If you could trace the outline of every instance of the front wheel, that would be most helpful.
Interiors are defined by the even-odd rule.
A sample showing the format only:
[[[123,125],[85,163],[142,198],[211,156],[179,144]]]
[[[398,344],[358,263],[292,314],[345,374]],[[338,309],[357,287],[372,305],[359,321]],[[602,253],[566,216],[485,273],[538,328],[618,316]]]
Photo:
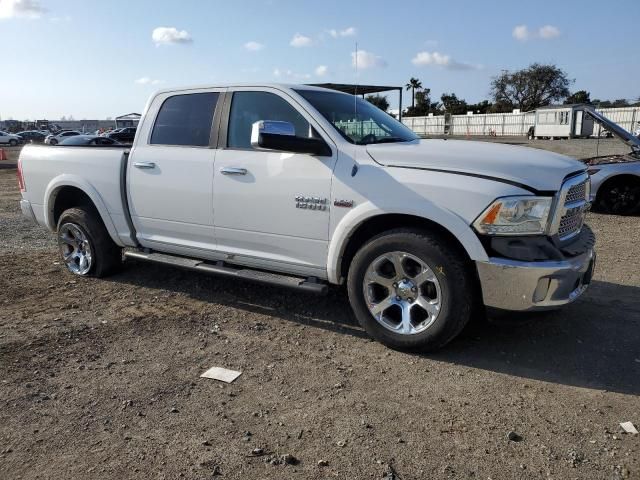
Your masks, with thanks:
[[[122,264],[122,250],[113,242],[101,220],[98,213],[94,208],[84,206],[65,210],[61,215],[58,224],[58,243],[61,256],[64,263],[68,270],[75,275],[84,276],[104,277],[118,270]]]
[[[16,146],[18,142],[14,139],[12,139],[9,141],[9,145],[12,147],[15,147]]]
[[[358,251],[351,264],[348,276],[348,291],[350,302],[359,323],[370,335],[391,348],[402,350],[434,350],[443,346],[460,333],[469,320],[474,298],[474,282],[463,253],[451,248],[445,238],[424,231],[401,229],[386,232],[371,240]]]
[[[54,139],[51,139],[49,143],[49,144],[53,146],[57,145],[58,141]]]

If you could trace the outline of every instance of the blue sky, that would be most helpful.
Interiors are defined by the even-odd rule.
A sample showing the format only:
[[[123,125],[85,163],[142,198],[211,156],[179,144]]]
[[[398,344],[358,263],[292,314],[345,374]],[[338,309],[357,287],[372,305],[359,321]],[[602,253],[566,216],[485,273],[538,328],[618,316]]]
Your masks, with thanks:
[[[534,62],[555,62],[576,80],[571,90],[588,89],[594,99],[637,98],[640,94],[640,4],[639,0],[615,1],[464,1],[321,1],[257,0],[253,1],[129,0],[89,1],[63,0],[0,0],[0,43],[4,51],[0,72],[0,119],[58,118],[71,115],[75,118],[104,118],[141,110],[153,90],[175,86],[232,82],[275,81],[288,83],[333,82],[402,85],[414,75],[436,96],[451,91],[473,103],[488,97],[490,78],[504,69],[518,69]],[[352,56],[358,41],[360,70],[356,77]]]

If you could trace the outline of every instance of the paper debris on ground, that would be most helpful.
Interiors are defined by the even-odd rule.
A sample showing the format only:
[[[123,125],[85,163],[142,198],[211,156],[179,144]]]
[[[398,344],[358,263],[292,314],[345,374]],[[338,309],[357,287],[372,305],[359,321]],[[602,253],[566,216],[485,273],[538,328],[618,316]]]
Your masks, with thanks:
[[[639,432],[638,431],[632,422],[629,421],[627,422],[620,423],[620,425],[626,433],[634,434],[638,434]]]
[[[208,378],[230,383],[232,382],[242,374],[242,372],[227,369],[220,367],[213,367],[201,374],[201,378]]]

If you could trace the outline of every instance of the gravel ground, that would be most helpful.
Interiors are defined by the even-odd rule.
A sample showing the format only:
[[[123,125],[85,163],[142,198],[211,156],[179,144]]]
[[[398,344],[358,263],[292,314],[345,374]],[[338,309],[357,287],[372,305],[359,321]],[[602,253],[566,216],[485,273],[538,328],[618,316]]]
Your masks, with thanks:
[[[0,366],[3,372],[0,394],[0,478],[106,479],[139,478],[292,478],[395,479],[456,478],[590,478],[603,479],[640,478],[640,435],[622,434],[618,422],[631,421],[640,428],[640,219],[590,214],[589,222],[598,236],[598,266],[593,286],[580,300],[560,312],[493,318],[488,325],[474,327],[439,353],[415,356],[392,351],[368,339],[353,321],[344,291],[333,288],[328,297],[316,297],[134,262],[121,273],[104,280],[75,278],[62,269],[50,234],[19,219],[14,167],[0,166]],[[231,385],[198,378],[211,365],[241,370],[243,374]]]

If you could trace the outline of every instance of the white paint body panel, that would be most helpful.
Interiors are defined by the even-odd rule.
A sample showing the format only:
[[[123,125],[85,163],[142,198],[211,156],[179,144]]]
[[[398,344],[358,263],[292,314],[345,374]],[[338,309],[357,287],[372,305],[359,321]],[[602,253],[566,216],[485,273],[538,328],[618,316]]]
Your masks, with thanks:
[[[340,282],[340,263],[346,245],[353,232],[368,219],[385,214],[408,214],[434,221],[456,236],[472,260],[487,261],[487,254],[470,226],[479,214],[498,196],[533,194],[527,188],[556,192],[566,175],[585,168],[580,163],[555,153],[495,144],[433,140],[398,144],[356,146],[347,142],[312,106],[287,85],[249,85],[228,90],[265,90],[282,96],[308,120],[331,147],[332,157],[247,150],[152,146],[147,143],[160,105],[169,95],[210,91],[225,91],[228,87],[207,87],[160,92],[150,98],[128,160],[126,193],[139,244],[158,251],[207,259],[220,259],[252,267],[326,279],[334,283]],[[108,148],[27,147],[22,150],[21,159],[27,190],[22,197],[30,203],[38,221],[54,230],[51,215],[56,190],[66,185],[78,187],[92,198],[113,240],[121,246],[134,246],[122,195],[120,167],[124,150]],[[296,209],[296,194],[327,199],[327,210]],[[246,168],[247,176],[220,175],[221,167]],[[354,201],[352,209],[333,206],[334,200]],[[154,162],[155,168],[143,170],[134,167],[135,162]]]

